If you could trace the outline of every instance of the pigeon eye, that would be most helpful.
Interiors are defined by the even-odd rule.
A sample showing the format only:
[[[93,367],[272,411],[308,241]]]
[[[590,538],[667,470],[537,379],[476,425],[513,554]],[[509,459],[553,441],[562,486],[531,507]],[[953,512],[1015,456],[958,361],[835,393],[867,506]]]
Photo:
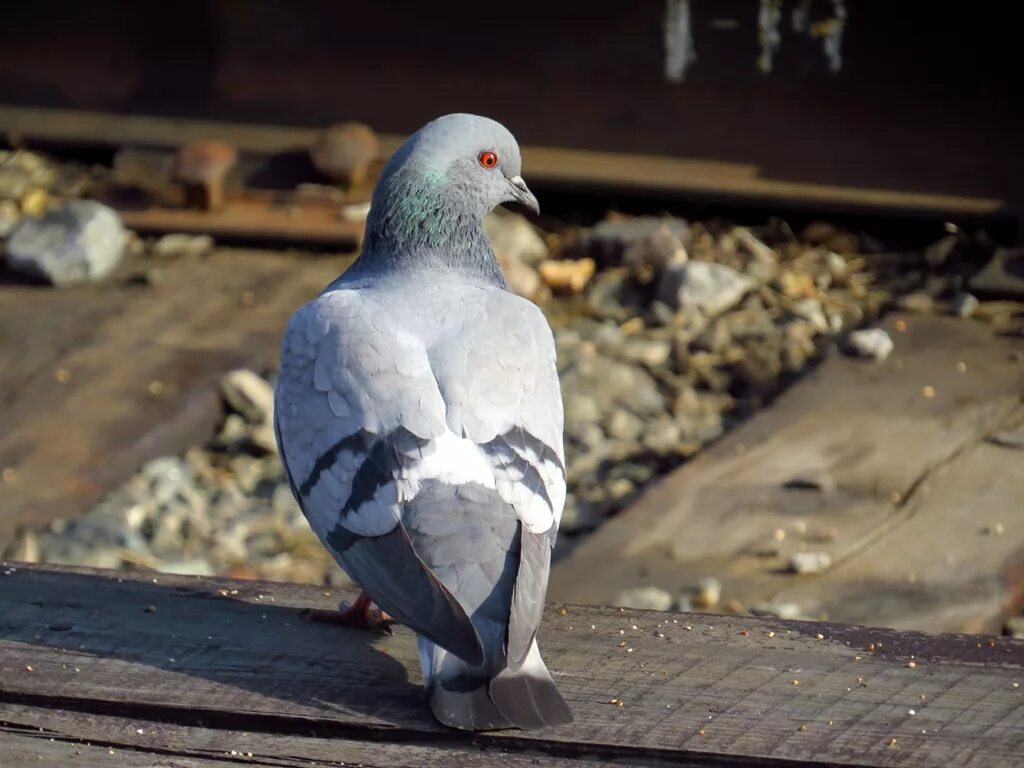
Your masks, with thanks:
[[[498,157],[496,153],[492,151],[485,151],[480,153],[478,158],[480,165],[487,169],[492,169],[496,167],[498,163]]]

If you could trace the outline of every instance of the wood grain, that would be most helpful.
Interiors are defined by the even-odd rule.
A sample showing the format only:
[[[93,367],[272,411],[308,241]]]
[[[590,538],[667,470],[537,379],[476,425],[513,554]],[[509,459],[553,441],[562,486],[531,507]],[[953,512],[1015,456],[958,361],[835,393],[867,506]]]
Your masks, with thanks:
[[[883,323],[895,342],[895,351],[883,365],[833,354],[771,404],[700,455],[651,486],[636,503],[607,522],[553,569],[551,595],[566,602],[610,604],[624,588],[653,584],[676,594],[708,575],[723,581],[723,603],[735,598],[745,607],[794,603],[808,616],[929,631],[997,631],[1020,595],[1010,574],[1024,551],[1024,519],[1012,511],[1024,508],[1024,453],[984,443],[986,437],[1023,417],[1024,367],[1018,356],[1024,344],[983,324],[946,317],[894,314]],[[826,553],[834,564],[825,574],[801,577],[788,572],[789,558],[803,550]],[[818,477],[835,487],[822,491],[792,485],[791,481]],[[984,534],[998,525],[1002,535]]]
[[[539,638],[557,681],[577,716],[574,724],[545,732],[482,734],[473,742],[642,765],[709,764],[943,766],[1024,766],[1024,642],[969,636],[937,636],[833,624],[552,606]],[[303,608],[331,608],[339,597],[314,587],[178,577],[47,569],[6,565],[0,583],[0,703],[153,720],[183,726],[363,739],[370,732],[388,741],[433,744],[469,738],[437,726],[424,703],[413,636],[400,627],[392,638],[305,621]]]

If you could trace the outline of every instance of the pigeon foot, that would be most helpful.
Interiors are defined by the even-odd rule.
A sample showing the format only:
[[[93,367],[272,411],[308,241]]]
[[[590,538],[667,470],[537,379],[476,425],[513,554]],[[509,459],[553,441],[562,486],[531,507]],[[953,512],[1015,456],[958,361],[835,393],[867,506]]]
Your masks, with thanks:
[[[305,616],[312,621],[393,634],[391,627],[392,617],[384,611],[372,608],[372,599],[363,591],[354,603],[341,602],[338,611],[332,611],[313,609],[305,610]]]

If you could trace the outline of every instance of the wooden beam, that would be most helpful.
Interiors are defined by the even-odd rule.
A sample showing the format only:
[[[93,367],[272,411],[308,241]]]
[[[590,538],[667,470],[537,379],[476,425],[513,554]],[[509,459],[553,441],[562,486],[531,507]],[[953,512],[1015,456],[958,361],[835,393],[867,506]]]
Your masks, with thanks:
[[[308,622],[302,609],[333,607],[341,596],[308,586],[38,567],[7,563],[0,565],[0,697],[5,738],[24,739],[33,727],[50,727],[65,740],[96,738],[119,746],[135,739],[123,727],[158,730],[148,743],[193,748],[195,758],[212,759],[233,733],[262,734],[250,742],[273,752],[289,744],[270,737],[311,736],[314,741],[294,748],[307,759],[337,737],[341,756],[356,742],[406,749],[431,747],[450,753],[450,761],[403,764],[460,765],[469,750],[504,750],[546,763],[547,757],[634,765],[999,766],[1024,766],[1024,642],[958,635],[937,636],[834,624],[552,605],[541,628],[540,641],[556,680],[576,714],[573,725],[541,732],[507,732],[469,735],[444,729],[433,720],[423,698],[413,635],[400,626],[392,637]],[[249,751],[243,742],[229,749]]]
[[[846,209],[903,211],[934,215],[995,215],[1005,210],[1003,201],[993,198],[919,193],[911,190],[892,190],[818,184],[761,177],[756,166],[720,161],[626,153],[614,153],[555,147],[524,146],[523,153],[528,178],[535,186],[554,185],[613,191],[643,191],[686,196],[713,196],[775,204],[780,202]],[[267,155],[309,148],[319,131],[305,128],[194,120],[184,120],[69,110],[0,106],[0,131],[14,138],[121,146],[129,144],[172,147],[197,138],[220,138],[231,142],[241,151]],[[382,135],[381,150],[385,156],[394,151],[403,137]]]
[[[674,594],[710,575],[723,582],[722,603],[736,599],[744,608],[796,606],[804,616],[938,632],[999,631],[1007,615],[1016,612],[1022,594],[1019,574],[1024,537],[1019,511],[1024,508],[1024,453],[984,442],[988,436],[1015,425],[1024,414],[1024,366],[1019,361],[1020,341],[986,324],[949,317],[895,313],[882,323],[896,345],[888,360],[880,364],[836,354],[702,454],[653,484],[635,503],[605,523],[553,568],[551,595],[562,601],[611,604],[623,589],[653,584]],[[789,571],[790,558],[803,550],[829,555],[831,566],[817,574],[798,576]],[[790,480],[820,481],[818,489]]]

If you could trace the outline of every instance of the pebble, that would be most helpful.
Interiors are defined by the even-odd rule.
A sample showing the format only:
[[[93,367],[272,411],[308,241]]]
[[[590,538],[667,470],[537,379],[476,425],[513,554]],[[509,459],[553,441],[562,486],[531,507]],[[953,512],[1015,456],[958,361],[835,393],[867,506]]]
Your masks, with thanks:
[[[221,391],[228,406],[236,413],[240,415],[250,424],[269,424],[273,419],[274,391],[270,384],[256,373],[245,369],[237,369],[226,374],[221,381]]]
[[[74,200],[40,217],[23,218],[12,228],[6,244],[7,263],[12,270],[46,280],[58,287],[99,280],[111,273],[121,260],[127,241],[127,233],[114,210],[96,201]]]
[[[655,586],[642,586],[628,589],[621,591],[612,604],[615,607],[620,607],[645,610],[667,611],[671,609],[674,601],[670,593],[665,590]]]
[[[830,567],[831,563],[831,558],[829,554],[822,552],[799,552],[792,555],[789,562],[790,569],[793,573],[804,575],[821,573]]]
[[[672,265],[663,272],[658,288],[658,298],[672,308],[693,307],[708,317],[714,317],[736,305],[754,285],[754,280],[731,267],[713,262],[690,261],[684,264]]]
[[[534,226],[522,215],[500,208],[485,216],[484,223],[486,233],[499,260],[504,256],[514,259],[533,267],[550,258],[550,251],[547,245]]]
[[[178,257],[200,257],[209,254],[214,248],[215,243],[212,237],[208,235],[194,235],[174,233],[165,235],[157,240],[153,245],[151,251],[152,255],[163,258]]]
[[[890,355],[894,348],[893,340],[886,331],[880,328],[871,328],[852,332],[848,338],[848,349],[854,354],[861,357],[873,359],[878,362],[882,362]]]
[[[632,246],[654,237],[662,237],[666,234],[671,235],[685,248],[690,238],[690,226],[686,221],[677,218],[667,217],[639,216],[641,217],[615,217],[597,223],[583,238],[579,245],[604,265],[615,265],[624,263],[626,253]]]
[[[556,292],[575,294],[581,293],[595,272],[596,265],[593,259],[586,258],[577,260],[546,260],[540,263],[537,268],[540,277],[544,284]]]
[[[897,301],[897,305],[902,309],[913,312],[920,313],[926,313],[934,311],[935,307],[935,300],[927,294],[923,293],[911,293],[902,297]]]
[[[951,303],[950,308],[950,312],[962,318],[969,318],[974,315],[980,305],[979,301],[976,297],[969,293],[961,293],[956,296]]]
[[[722,587],[721,583],[717,578],[711,577],[707,577],[699,580],[696,594],[693,599],[693,604],[698,607],[707,609],[716,607],[720,601]]]

